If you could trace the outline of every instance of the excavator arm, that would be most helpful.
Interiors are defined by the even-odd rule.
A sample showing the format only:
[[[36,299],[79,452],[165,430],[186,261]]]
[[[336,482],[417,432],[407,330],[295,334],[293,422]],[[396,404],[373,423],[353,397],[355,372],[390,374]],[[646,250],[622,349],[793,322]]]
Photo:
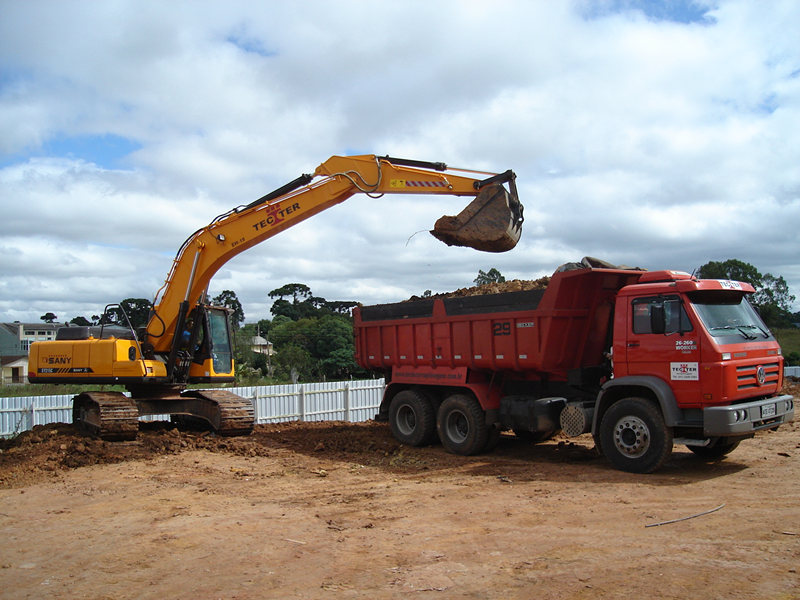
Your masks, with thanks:
[[[238,207],[214,219],[210,224],[191,235],[179,249],[165,283],[156,295],[153,312],[147,327],[147,340],[155,353],[167,354],[175,347],[174,336],[182,333],[188,312],[200,301],[213,275],[234,256],[358,193],[377,197],[387,193],[473,196],[474,200],[456,217],[444,216],[437,221],[431,234],[449,245],[467,246],[486,251],[499,252],[514,248],[520,236],[523,217],[514,182],[515,176],[511,170],[501,174],[457,170],[466,173],[487,175],[481,179],[451,172],[444,164],[369,155],[344,157],[334,156],[318,166],[313,175],[306,174],[245,206]]]

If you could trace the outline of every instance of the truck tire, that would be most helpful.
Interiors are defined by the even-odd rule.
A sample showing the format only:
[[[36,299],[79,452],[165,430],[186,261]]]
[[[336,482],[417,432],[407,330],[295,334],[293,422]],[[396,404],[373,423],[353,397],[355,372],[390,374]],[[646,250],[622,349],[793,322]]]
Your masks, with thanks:
[[[389,423],[393,436],[402,443],[414,446],[423,446],[432,443],[436,436],[436,416],[431,402],[422,394],[414,390],[404,390],[395,395],[390,404],[389,415]]]
[[[673,439],[672,430],[666,426],[660,410],[649,400],[642,398],[625,398],[611,405],[603,416],[599,430],[602,451],[614,466],[621,470],[634,473],[651,473],[662,466],[672,451]]]
[[[456,393],[445,399],[439,409],[437,419],[437,428],[440,439],[445,449],[453,453],[463,455],[471,455],[479,453],[486,447],[489,436],[489,428],[486,423],[485,414],[477,400],[469,395]]]
[[[711,460],[715,460],[723,458],[738,447],[741,440],[735,440],[731,441],[723,438],[717,438],[713,445],[705,446],[696,446],[690,445],[686,447],[697,456],[704,459]]]

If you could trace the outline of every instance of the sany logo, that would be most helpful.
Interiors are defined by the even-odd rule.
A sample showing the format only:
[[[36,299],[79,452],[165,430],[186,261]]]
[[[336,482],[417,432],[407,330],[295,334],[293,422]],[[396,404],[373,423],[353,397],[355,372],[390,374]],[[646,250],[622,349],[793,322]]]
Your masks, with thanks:
[[[43,358],[44,364],[54,365],[65,364],[70,364],[71,360],[69,356],[48,356]]]

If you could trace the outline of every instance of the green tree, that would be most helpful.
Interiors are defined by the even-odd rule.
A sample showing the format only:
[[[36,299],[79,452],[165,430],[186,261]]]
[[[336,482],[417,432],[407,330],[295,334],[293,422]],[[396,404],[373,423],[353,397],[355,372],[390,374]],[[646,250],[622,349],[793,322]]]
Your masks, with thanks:
[[[706,279],[726,279],[745,282],[753,286],[755,292],[749,299],[767,325],[771,327],[784,327],[791,326],[792,320],[791,306],[796,297],[789,292],[788,285],[782,276],[776,277],[769,273],[761,274],[755,266],[736,259],[730,259],[720,262],[712,261],[701,266],[698,270],[698,277]]]
[[[291,345],[303,348],[311,354],[314,349],[314,338],[315,320],[310,318],[307,318],[296,321],[282,321],[271,329],[270,338],[277,352],[280,351],[283,347]]]
[[[272,343],[275,354],[274,361],[276,377],[309,380],[316,378],[335,378],[346,377],[361,370],[354,360],[354,349],[350,309],[358,303],[351,301],[328,301],[323,297],[314,296],[310,288],[304,284],[292,283],[270,291],[269,296],[275,300],[271,311],[275,316],[268,324],[269,339]]]
[[[782,276],[776,277],[768,273],[762,276],[761,286],[754,295],[753,304],[758,307],[762,316],[767,322],[786,327],[791,326],[792,322],[792,315],[791,310],[792,304],[795,300],[795,296],[789,293],[788,285]]]
[[[271,298],[283,298],[291,295],[294,304],[297,304],[301,298],[305,299],[311,297],[312,293],[310,288],[304,284],[296,283],[290,283],[269,292],[268,296]]]
[[[296,283],[290,283],[269,292],[268,296],[276,300],[271,308],[271,313],[276,316],[281,315],[287,316],[293,320],[297,320],[307,315],[307,305],[305,310],[299,305],[313,296],[310,288],[304,284]],[[285,298],[291,297],[291,301]]]
[[[697,272],[699,277],[705,279],[723,279],[750,283],[754,288],[758,288],[761,284],[762,276],[758,269],[750,264],[737,259],[730,259],[721,262],[715,261],[710,261],[699,268]]]
[[[82,316],[77,316],[70,320],[70,323],[74,325],[81,326],[90,326],[93,324],[89,320]]]
[[[317,317],[329,314],[349,315],[352,308],[359,303],[352,301],[327,301],[324,297],[314,296],[310,288],[303,284],[292,282],[269,292],[269,297],[275,299],[270,312],[276,316],[284,316],[296,321],[304,318]]]
[[[55,314],[51,312],[47,312],[46,314],[41,316],[40,319],[44,321],[46,323],[54,323],[54,321],[58,318]]]
[[[108,312],[108,316],[105,320],[101,319],[101,323],[109,324],[114,323],[127,327],[127,322],[122,311],[126,314],[131,324],[134,329],[145,327],[148,322],[152,305],[149,300],[142,298],[128,298],[121,301],[118,308],[111,308]]]
[[[270,319],[260,319],[256,324],[256,328],[257,334],[263,337],[268,338],[269,333],[273,323]]]
[[[308,351],[302,347],[291,344],[288,344],[275,354],[275,361],[277,368],[276,374],[289,379],[294,383],[303,380],[307,380],[313,378],[313,370],[312,372],[313,361]]]
[[[505,278],[496,268],[492,268],[487,272],[482,271],[484,270],[479,270],[478,275],[474,280],[475,285],[485,285],[491,283],[501,283],[505,282]]]
[[[242,306],[235,292],[228,290],[223,290],[220,294],[212,298],[211,303],[216,306],[222,306],[231,310],[231,323],[234,330],[238,330],[244,322],[245,316]]]
[[[338,315],[327,315],[317,319],[315,335],[315,346],[312,356],[318,360],[321,373],[326,379],[333,379],[347,376],[359,368],[354,360],[354,345],[351,321]]]

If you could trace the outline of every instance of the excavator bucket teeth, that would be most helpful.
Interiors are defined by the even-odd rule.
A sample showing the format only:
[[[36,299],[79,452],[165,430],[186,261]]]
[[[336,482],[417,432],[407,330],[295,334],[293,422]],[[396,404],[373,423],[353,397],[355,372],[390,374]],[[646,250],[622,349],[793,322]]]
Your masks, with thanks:
[[[483,187],[474,200],[456,216],[443,216],[438,219],[430,233],[439,240],[451,246],[464,246],[487,252],[505,252],[515,247],[520,237],[523,219],[522,214],[523,208],[515,193],[509,193],[501,184],[491,184]]]

